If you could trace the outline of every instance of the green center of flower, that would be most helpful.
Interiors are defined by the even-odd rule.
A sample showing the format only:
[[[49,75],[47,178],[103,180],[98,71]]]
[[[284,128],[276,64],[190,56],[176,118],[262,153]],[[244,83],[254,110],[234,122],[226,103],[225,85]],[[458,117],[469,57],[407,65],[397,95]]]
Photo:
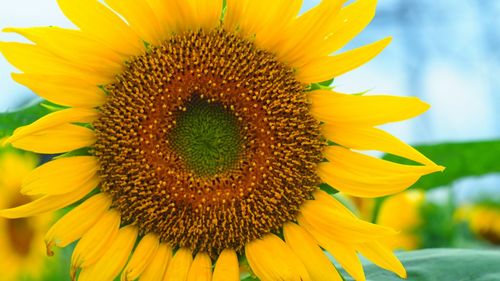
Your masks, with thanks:
[[[241,137],[239,131],[239,125],[236,117],[220,103],[212,103],[199,97],[195,96],[187,105],[184,111],[179,112],[176,121],[176,125],[172,131],[170,138],[173,148],[185,162],[186,166],[199,176],[209,176],[224,172],[232,168],[237,161],[241,150]]]

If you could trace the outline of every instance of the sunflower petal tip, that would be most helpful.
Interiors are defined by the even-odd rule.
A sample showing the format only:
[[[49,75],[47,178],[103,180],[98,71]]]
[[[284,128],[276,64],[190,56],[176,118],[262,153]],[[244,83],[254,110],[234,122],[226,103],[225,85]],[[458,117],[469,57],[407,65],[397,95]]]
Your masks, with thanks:
[[[12,136],[10,137],[8,137],[2,140],[0,140],[0,146],[3,147],[4,147],[12,143]]]
[[[19,83],[19,81],[15,80],[21,75],[23,74],[19,73],[12,72],[10,75],[13,80]]]
[[[377,45],[378,52],[377,54],[382,52],[386,48],[389,46],[393,39],[393,37],[392,36],[388,36],[374,43],[373,44],[373,45]]]
[[[431,168],[429,169],[429,173],[442,172],[444,172],[446,169],[446,167],[440,165],[434,164],[427,167]]]
[[[403,267],[399,270],[395,271],[396,274],[401,278],[406,280],[408,277],[408,275],[405,268]]]
[[[16,32],[16,28],[10,27],[6,27],[4,28],[0,31],[9,33]]]
[[[422,100],[417,98],[419,101],[422,107],[425,108],[425,111],[429,110],[431,107],[432,106],[428,103]]]
[[[409,96],[411,97],[404,97],[407,99],[408,103],[408,105],[410,105],[412,109],[415,113],[414,117],[424,113],[428,111],[431,107],[432,106],[428,103],[419,98],[414,96]]]

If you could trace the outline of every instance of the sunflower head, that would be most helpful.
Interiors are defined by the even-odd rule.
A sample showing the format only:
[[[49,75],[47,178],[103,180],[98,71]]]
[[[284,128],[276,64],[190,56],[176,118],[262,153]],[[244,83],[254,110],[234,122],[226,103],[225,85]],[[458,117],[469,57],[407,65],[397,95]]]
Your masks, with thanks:
[[[8,60],[23,72],[12,77],[48,100],[69,107],[46,116],[28,126],[20,128],[8,140],[12,145],[41,153],[54,154],[79,150],[49,162],[28,175],[25,190],[44,196],[21,207],[0,211],[4,217],[22,217],[60,208],[85,198],[79,205],[55,224],[46,235],[47,246],[65,246],[79,239],[72,257],[72,276],[83,280],[99,278],[110,281],[121,272],[122,279],[167,280],[239,280],[239,258],[245,257],[254,274],[262,280],[337,280],[341,278],[321,249],[329,251],[350,274],[360,281],[365,278],[356,252],[361,253],[382,267],[406,276],[401,263],[380,241],[396,232],[358,219],[330,195],[320,190],[319,185],[325,183],[346,194],[370,198],[395,193],[405,189],[423,175],[442,169],[412,148],[374,126],[415,117],[429,107],[417,99],[378,95],[366,96],[343,94],[313,84],[333,78],[361,65],[376,56],[391,40],[386,39],[340,54],[334,54],[366,26],[374,15],[376,0],[359,0],[346,6],[342,0],[326,0],[300,15],[301,1],[217,0],[162,1],[74,0],[58,0],[60,8],[79,29],[43,28],[7,29],[25,36],[36,44],[0,43],[0,49]],[[408,158],[422,164],[412,166],[397,164],[365,155],[353,150],[378,150]]]

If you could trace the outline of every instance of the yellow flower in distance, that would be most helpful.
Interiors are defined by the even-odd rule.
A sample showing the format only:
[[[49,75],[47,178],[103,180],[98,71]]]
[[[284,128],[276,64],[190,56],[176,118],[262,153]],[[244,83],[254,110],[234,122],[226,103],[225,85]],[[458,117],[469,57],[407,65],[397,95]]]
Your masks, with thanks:
[[[420,209],[425,199],[425,192],[418,190],[410,190],[390,197],[383,201],[378,214],[376,222],[381,225],[389,227],[401,232],[397,236],[385,239],[384,243],[392,249],[414,250],[420,247],[421,243],[420,239],[415,231],[423,224]]]
[[[355,210],[357,215],[361,218],[368,221],[374,221],[374,212],[376,203],[376,199],[374,198],[364,198],[348,196],[344,196],[343,194],[338,194],[346,199],[345,203],[348,206],[352,206],[351,209]]]
[[[37,278],[43,275],[44,271],[44,262],[46,259],[45,248],[42,242],[45,233],[48,229],[52,220],[51,214],[27,218],[21,218],[9,220],[0,217],[0,269],[1,275],[0,280],[4,281],[25,280],[22,278]],[[17,206],[28,202],[32,199],[19,193],[19,191],[23,178],[35,168],[38,162],[37,157],[32,154],[17,152],[13,150],[4,148],[0,150],[0,169],[1,173],[0,182],[0,208],[4,209]]]
[[[474,234],[483,239],[491,243],[496,245],[500,245],[500,206],[481,204],[469,206],[464,206],[457,210],[456,217],[461,220],[468,221],[469,227]]]
[[[239,258],[245,256],[254,274],[262,280],[340,280],[340,276],[321,249],[326,249],[357,281],[366,279],[357,252],[401,277],[406,275],[404,268],[388,248],[378,242],[396,233],[392,230],[360,220],[317,186],[324,182],[346,194],[362,197],[376,197],[400,192],[424,175],[443,169],[424,156],[376,126],[417,116],[428,109],[428,105],[415,98],[380,95],[368,96],[350,95],[310,86],[343,74],[371,60],[390,42],[389,38],[340,54],[332,55],[360,32],[375,15],[376,0],[359,0],[349,5],[340,0],[326,0],[299,16],[302,1],[228,0],[223,10],[223,1],[207,0],[58,0],[59,7],[79,29],[64,29],[55,27],[9,28],[4,31],[20,33],[34,43],[0,43],[0,52],[23,73],[13,74],[13,78],[49,101],[69,107],[44,117],[30,125],[17,129],[8,142],[17,147],[41,153],[53,154],[79,150],[76,154],[51,161],[37,169],[24,180],[23,192],[43,197],[21,207],[1,211],[0,215],[9,218],[25,217],[59,209],[85,198],[83,202],[56,223],[45,236],[46,245],[63,247],[78,240],[72,256],[72,276],[82,280],[111,280],[120,274],[123,280],[239,280]],[[378,150],[408,158],[423,165],[402,165],[364,155],[353,150]],[[327,139],[339,145],[327,147]]]

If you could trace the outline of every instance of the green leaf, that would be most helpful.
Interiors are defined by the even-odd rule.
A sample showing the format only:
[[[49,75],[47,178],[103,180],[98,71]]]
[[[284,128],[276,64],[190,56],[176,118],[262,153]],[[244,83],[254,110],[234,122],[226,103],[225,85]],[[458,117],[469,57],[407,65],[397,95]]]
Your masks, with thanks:
[[[15,129],[21,126],[27,125],[33,122],[43,116],[55,110],[51,106],[47,106],[47,102],[38,102],[36,103],[16,111],[3,113],[0,113],[0,138],[6,137],[11,135]]]
[[[424,248],[453,247],[456,243],[459,233],[457,229],[456,221],[453,219],[456,209],[455,205],[451,196],[450,195],[447,201],[438,203],[430,201],[426,201],[420,206],[419,211],[423,222],[419,227],[414,230],[414,235],[417,235],[421,241],[421,247]]]
[[[331,89],[331,85],[334,81],[333,77],[332,79],[317,83],[313,83],[310,85],[310,89],[311,91],[315,90],[324,89],[330,90]]]
[[[243,278],[242,277],[241,281],[259,281],[259,279],[255,277],[251,276],[248,276]]]
[[[329,87],[334,81],[334,78],[328,80],[318,83],[318,84],[325,87]]]
[[[319,186],[321,190],[322,190],[328,193],[328,194],[332,194],[332,195],[337,193],[340,192],[326,183],[321,183]]]
[[[434,161],[438,164],[447,167],[443,173],[435,173],[421,178],[413,187],[426,190],[442,186],[448,185],[461,178],[471,176],[478,176],[500,172],[500,140],[494,140],[492,141],[453,143],[446,143],[434,145],[430,145],[416,146],[415,148]],[[396,162],[406,164],[413,164],[413,162],[391,155],[387,155],[383,158],[389,160]]]
[[[397,253],[397,255],[405,266],[408,274],[407,281],[429,281],[433,280],[446,281],[486,281],[499,280],[500,272],[500,251],[490,250],[439,249],[427,249],[417,251]],[[382,269],[366,261],[364,267],[367,278],[367,281],[399,281],[406,280],[400,278],[393,273]],[[342,270],[342,273],[346,281],[354,280]]]
[[[63,106],[53,103],[49,101],[44,101],[40,103],[40,105],[50,110],[51,112],[66,109],[70,108],[66,106]]]
[[[89,150],[91,149],[87,147],[83,147],[85,148],[82,148],[65,153],[54,157],[54,159],[64,158],[78,156],[87,156],[91,155],[91,154]]]

